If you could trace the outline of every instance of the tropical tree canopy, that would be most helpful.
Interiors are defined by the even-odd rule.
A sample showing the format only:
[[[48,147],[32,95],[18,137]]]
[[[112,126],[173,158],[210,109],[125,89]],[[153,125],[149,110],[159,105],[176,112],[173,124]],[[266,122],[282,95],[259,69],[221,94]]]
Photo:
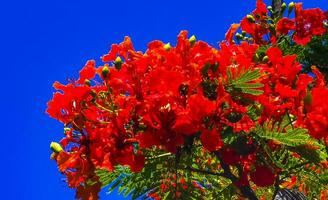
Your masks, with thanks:
[[[302,3],[264,5],[263,0],[257,0],[255,9],[237,24],[233,24],[217,47],[212,46],[183,31],[178,35],[176,45],[156,40],[149,43],[146,52],[136,51],[129,36],[121,44],[113,44],[108,53],[102,56],[102,64],[89,59],[79,73],[79,78],[64,84],[57,82],[53,85],[56,91],[48,103],[47,114],[64,124],[64,137],[60,142],[51,142],[52,156],[58,166],[59,171],[65,176],[68,186],[76,189],[76,198],[86,200],[98,199],[98,193],[104,186],[111,191],[116,190],[133,199],[272,199],[284,191],[297,193],[309,199],[328,199],[328,90],[325,80],[328,64],[328,13],[318,8],[302,9]]]

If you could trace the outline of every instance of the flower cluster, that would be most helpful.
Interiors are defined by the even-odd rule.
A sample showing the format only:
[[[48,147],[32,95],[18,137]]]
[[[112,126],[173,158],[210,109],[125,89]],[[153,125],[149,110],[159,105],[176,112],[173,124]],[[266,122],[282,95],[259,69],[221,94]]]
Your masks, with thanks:
[[[283,13],[287,6],[286,6],[285,2],[281,8],[282,12],[277,14],[282,16],[278,18],[273,18],[271,17],[275,15],[269,15],[269,11],[275,13],[270,5],[268,10],[266,6],[262,1],[257,1],[257,7],[251,14],[244,17],[240,24],[243,31],[251,36],[251,38],[255,43],[259,44],[276,43],[278,38],[282,36],[287,35],[293,30],[292,40],[296,43],[304,46],[311,41],[312,37],[322,35],[326,33],[326,29],[328,25],[328,12],[323,12],[320,8],[308,9],[303,9],[302,3],[296,3],[291,2],[288,6],[288,17],[294,8],[295,10],[295,18],[282,17]],[[277,23],[274,21],[278,19]]]
[[[256,9],[241,21],[242,34],[236,33],[240,25],[234,23],[226,35],[226,40],[220,43],[219,48],[213,47],[203,41],[197,41],[194,35],[188,38],[188,31],[180,31],[175,47],[157,40],[149,43],[146,52],[136,51],[129,37],[125,37],[122,43],[112,45],[111,50],[102,57],[102,63],[98,66],[94,60],[88,61],[80,72],[79,78],[65,85],[57,82],[53,85],[57,91],[48,103],[47,113],[65,125],[64,133],[65,137],[58,143],[50,144],[53,151],[52,157],[57,163],[59,169],[67,178],[68,186],[77,189],[76,197],[83,199],[97,199],[101,184],[95,169],[104,169],[110,172],[115,170],[115,166],[127,166],[135,173],[140,173],[147,162],[147,152],[158,150],[180,156],[182,150],[192,150],[197,143],[207,152],[219,160],[219,169],[224,171],[223,176],[231,180],[234,185],[241,190],[241,194],[247,197],[253,196],[251,186],[266,187],[274,185],[279,175],[283,170],[280,165],[264,161],[269,155],[265,151],[279,151],[285,144],[271,138],[260,138],[257,133],[260,126],[272,130],[278,126],[277,133],[286,135],[290,129],[305,130],[310,141],[302,146],[303,150],[320,148],[314,144],[328,145],[328,89],[320,72],[313,66],[311,75],[302,72],[302,66],[297,59],[297,55],[286,55],[277,43],[280,37],[285,37],[291,31],[295,31],[292,37],[296,44],[304,45],[310,41],[312,37],[326,33],[327,14],[318,9],[303,10],[301,4],[295,4],[296,19],[281,18],[275,24],[269,16],[269,9],[262,1],[258,0]],[[204,190],[197,182],[193,181],[190,186]],[[159,194],[149,193],[152,198],[159,198]],[[238,43],[233,40],[235,36],[243,39]],[[227,141],[228,137],[237,138],[232,143]],[[231,167],[238,169],[239,174],[230,171]],[[168,187],[163,181],[162,190]],[[269,35],[269,40],[263,39],[265,35]],[[185,185],[185,179],[178,179]],[[271,46],[259,53],[267,45]],[[295,157],[302,157],[299,152]]]

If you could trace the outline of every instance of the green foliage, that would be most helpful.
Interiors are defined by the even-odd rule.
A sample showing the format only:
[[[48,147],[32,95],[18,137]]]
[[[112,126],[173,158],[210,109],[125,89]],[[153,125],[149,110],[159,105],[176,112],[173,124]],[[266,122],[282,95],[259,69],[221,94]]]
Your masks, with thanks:
[[[302,183],[305,183],[309,192],[307,198],[312,199],[317,198],[320,191],[327,188],[328,178],[328,174],[327,170],[320,168],[319,163],[327,159],[327,153],[323,144],[310,136],[306,129],[296,128],[293,127],[293,123],[289,114],[286,114],[280,122],[273,123],[272,121],[261,126],[257,125],[253,133],[260,140],[258,140],[263,149],[263,153],[259,155],[260,160],[268,165],[276,167],[283,170],[280,173],[280,180],[281,182],[294,175],[298,178],[299,182],[296,186]],[[277,146],[273,148],[268,145],[268,141],[273,141]],[[321,170],[315,170],[316,168]]]
[[[328,32],[321,36],[314,36],[310,42],[306,46],[302,46],[298,45],[293,42],[291,37],[285,36],[280,38],[278,43],[278,47],[283,51],[284,55],[297,55],[297,60],[304,65],[304,71],[309,72],[311,71],[311,66],[313,65],[319,68],[322,73],[326,75],[326,80],[328,80],[328,59],[327,61],[328,55]],[[266,46],[262,46],[258,49],[259,53],[263,53],[263,51],[267,49]]]
[[[158,190],[161,184],[162,176],[166,175],[172,171],[172,163],[174,163],[174,158],[171,154],[165,153],[167,154],[156,155],[149,155],[149,158],[146,162],[144,169],[139,173],[132,173],[128,167],[122,166],[117,166],[113,172],[109,172],[105,170],[97,170],[97,175],[99,176],[103,186],[104,187],[109,185],[109,192],[111,192],[117,188],[119,193],[123,193],[124,196],[131,196],[132,199],[136,199],[140,197],[143,199],[148,199],[147,194],[151,191]],[[169,196],[169,194],[166,195]]]
[[[300,170],[299,168],[297,175],[297,178],[300,182],[295,186],[299,186],[301,184],[305,184],[307,188],[308,191],[307,196],[308,199],[314,199],[318,198],[318,194],[323,190],[327,190],[328,188],[328,170],[326,169],[319,168],[319,167],[312,164],[310,164],[306,167],[303,166]]]
[[[325,146],[315,139],[311,137],[308,133],[307,129],[297,128],[293,128],[292,121],[290,121],[290,117],[287,113],[280,123],[274,123],[270,122],[265,124],[262,126],[257,125],[255,131],[256,135],[261,138],[267,140],[271,140],[278,144],[282,145],[284,148],[284,150],[287,149],[292,152],[296,152],[297,153],[307,160],[314,163],[318,163],[325,160],[328,156],[325,150]],[[283,157],[285,155],[279,154],[279,157]]]
[[[304,50],[304,57],[302,61],[306,66],[308,71],[310,71],[310,66],[314,65],[319,68],[320,71],[326,76],[326,80],[328,80],[328,52],[328,31],[327,33],[321,36],[316,36],[312,38],[311,42],[308,43]]]
[[[228,91],[232,89],[232,91],[248,94],[255,95],[259,95],[263,93],[263,91],[259,89],[265,86],[261,83],[257,82],[258,80],[261,76],[260,69],[242,71],[241,73],[234,78],[230,69],[228,69],[227,72],[228,77],[229,81],[229,84],[227,89]]]
[[[132,173],[128,167],[122,166],[117,166],[112,172],[102,169],[98,169],[97,173],[102,183],[103,187],[109,187],[109,193],[113,192],[116,188],[120,193],[133,199],[141,198],[142,199],[152,199],[146,195],[155,192],[160,195],[164,200],[177,199],[176,194],[179,193],[180,197],[179,199],[205,200],[210,199],[236,199],[236,189],[229,179],[225,178],[220,175],[221,171],[218,170],[219,162],[214,155],[204,151],[196,145],[191,151],[182,148],[177,155],[168,153],[164,153],[157,151],[156,155],[150,152],[145,152],[147,155],[147,160],[144,169],[139,173]],[[163,191],[162,183],[168,180],[172,182],[165,182],[166,187]],[[184,180],[184,184],[180,184],[182,179]],[[197,140],[196,144],[200,142]]]
[[[281,49],[284,55],[297,55],[297,60],[300,62],[304,61],[305,57],[304,50],[305,52],[305,48],[302,46],[298,45],[293,42],[291,37],[287,36],[282,36],[279,41],[277,46]]]

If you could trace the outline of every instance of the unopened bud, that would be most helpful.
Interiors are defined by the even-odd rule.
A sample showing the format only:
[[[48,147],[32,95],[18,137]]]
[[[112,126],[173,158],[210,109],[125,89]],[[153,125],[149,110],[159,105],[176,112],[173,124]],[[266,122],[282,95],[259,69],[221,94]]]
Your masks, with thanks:
[[[272,6],[268,6],[267,9],[272,13],[273,13],[273,9]]]
[[[283,4],[282,2],[281,9],[281,13],[282,13],[286,10],[287,6],[285,2]]]
[[[328,28],[328,20],[325,20],[323,23],[325,28]]]
[[[102,68],[102,72],[101,72],[103,77],[106,78],[109,72],[109,69],[107,65],[106,65]]]
[[[295,7],[295,3],[294,2],[290,2],[288,6],[288,14],[290,14],[294,8]]]
[[[257,115],[261,115],[264,109],[264,107],[260,104],[255,104],[255,112]]]
[[[59,152],[63,151],[63,149],[60,144],[55,142],[51,142],[50,147],[51,150],[55,153],[61,153]]]
[[[238,33],[236,33],[236,39],[238,40],[242,40],[244,38],[242,34]]]
[[[193,46],[195,44],[196,40],[196,36],[194,35],[192,35],[189,39],[190,45]]]
[[[269,61],[269,57],[268,56],[264,56],[262,60],[263,63],[267,63]]]
[[[87,86],[90,86],[91,84],[90,80],[86,79],[85,80],[84,84]]]
[[[256,52],[253,58],[254,62],[258,62],[260,59],[258,54]]]
[[[64,133],[65,135],[67,131],[68,133],[71,129],[67,127],[65,127],[64,129]]]
[[[122,63],[122,61],[121,57],[118,56],[115,60],[114,63],[116,69],[119,70],[121,69],[123,61]]]
[[[171,47],[170,43],[168,43],[164,45],[164,48],[166,51],[170,50]]]
[[[255,18],[251,15],[247,15],[246,17],[247,19],[250,23],[254,23],[255,22]]]

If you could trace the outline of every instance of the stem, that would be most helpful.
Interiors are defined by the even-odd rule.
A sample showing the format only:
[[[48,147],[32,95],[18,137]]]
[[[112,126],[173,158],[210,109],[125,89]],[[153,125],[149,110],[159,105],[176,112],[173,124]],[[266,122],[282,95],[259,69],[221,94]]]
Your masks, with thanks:
[[[173,155],[170,153],[163,153],[165,154],[161,154],[156,156],[146,158],[146,160],[148,160],[157,159],[163,157],[169,156]]]
[[[94,102],[94,105],[98,108],[108,112],[113,113],[113,111],[108,109],[101,105],[96,102]]]
[[[272,6],[273,12],[272,16],[273,14],[272,18],[275,19],[276,17],[281,15],[281,6],[283,2],[283,0],[272,0]]]

